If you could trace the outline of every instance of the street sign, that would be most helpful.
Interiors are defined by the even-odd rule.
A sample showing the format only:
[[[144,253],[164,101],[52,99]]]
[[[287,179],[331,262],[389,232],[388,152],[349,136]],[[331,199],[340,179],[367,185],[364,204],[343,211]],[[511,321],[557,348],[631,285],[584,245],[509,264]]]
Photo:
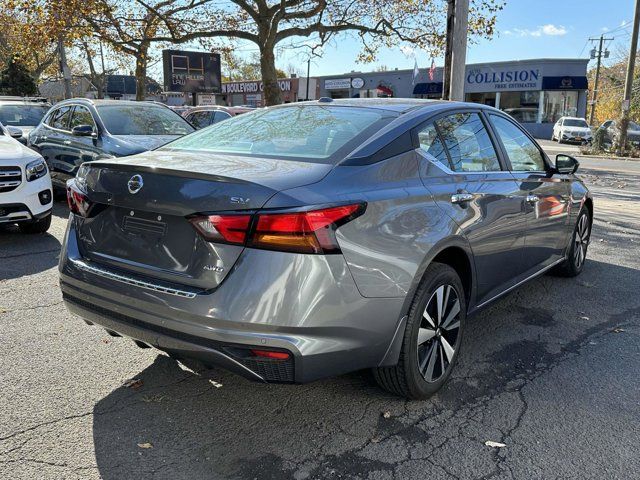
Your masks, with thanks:
[[[198,93],[221,93],[221,78],[220,55],[215,53],[171,50],[163,50],[164,91]]]

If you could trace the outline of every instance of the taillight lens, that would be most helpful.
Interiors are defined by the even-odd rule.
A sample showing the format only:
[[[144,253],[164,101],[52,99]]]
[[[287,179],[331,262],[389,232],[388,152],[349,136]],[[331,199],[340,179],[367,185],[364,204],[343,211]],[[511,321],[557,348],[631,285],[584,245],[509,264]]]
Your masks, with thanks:
[[[67,184],[67,200],[70,211],[75,214],[84,217],[88,217],[92,206],[92,203],[86,194],[79,190],[73,181],[69,181]]]
[[[286,352],[266,350],[261,350],[251,349],[251,353],[255,356],[266,358],[281,360],[285,360],[290,358],[290,354]]]
[[[249,240],[248,246],[260,248],[317,254],[326,253],[336,253],[340,251],[335,235],[335,230],[341,225],[354,218],[363,207],[359,204],[356,204],[302,212],[282,213],[262,213],[258,214],[255,228]]]
[[[210,215],[203,217],[197,217],[190,220],[192,224],[201,235],[208,241],[219,243],[227,243],[231,244],[244,245],[246,240],[251,220],[251,215]]]
[[[318,254],[339,253],[340,251],[335,234],[337,228],[365,212],[365,204],[353,204],[306,211],[284,212],[257,212],[253,221],[251,215],[211,215],[194,218],[190,220],[198,232],[208,241],[220,243],[228,243],[258,248],[290,252]]]

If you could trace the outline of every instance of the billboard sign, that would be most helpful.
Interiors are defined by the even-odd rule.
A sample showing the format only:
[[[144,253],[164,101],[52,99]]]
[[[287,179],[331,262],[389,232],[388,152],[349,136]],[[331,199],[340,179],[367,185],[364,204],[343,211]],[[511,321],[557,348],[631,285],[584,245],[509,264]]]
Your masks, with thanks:
[[[220,55],[215,53],[171,50],[163,50],[164,87],[166,91],[177,92],[202,93],[221,93],[221,76]]]

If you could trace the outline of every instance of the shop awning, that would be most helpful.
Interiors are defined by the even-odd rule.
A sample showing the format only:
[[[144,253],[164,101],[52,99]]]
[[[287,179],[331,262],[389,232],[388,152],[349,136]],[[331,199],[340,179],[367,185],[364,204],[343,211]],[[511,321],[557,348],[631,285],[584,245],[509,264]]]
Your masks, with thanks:
[[[379,85],[377,88],[378,91],[384,94],[389,96],[393,96],[393,91],[388,87],[383,85]]]
[[[586,76],[545,76],[542,80],[542,90],[584,90],[588,89],[588,82]]]
[[[443,90],[443,82],[425,82],[423,83],[419,83],[414,86],[413,94],[416,95],[439,94],[441,94]]]

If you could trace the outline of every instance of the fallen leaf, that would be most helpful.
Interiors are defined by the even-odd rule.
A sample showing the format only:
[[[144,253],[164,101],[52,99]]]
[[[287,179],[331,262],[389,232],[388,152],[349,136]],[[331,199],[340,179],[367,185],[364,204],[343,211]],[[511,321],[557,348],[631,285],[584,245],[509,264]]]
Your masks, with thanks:
[[[7,313],[7,311],[4,307],[0,307],[0,314]]]
[[[140,448],[146,449],[150,449],[154,447],[153,446],[151,443],[145,442],[147,443],[139,443],[136,445]]]
[[[501,448],[506,447],[506,444],[498,442],[487,440],[489,441],[485,441],[485,445],[491,447],[497,448]]]
[[[102,343],[107,344],[109,344],[111,341],[108,339],[102,339]]]
[[[158,394],[156,395],[147,395],[142,397],[142,401],[146,402],[147,403],[155,402],[157,403],[161,401],[165,397],[163,396]]]
[[[617,327],[611,330],[612,333],[620,333],[625,332],[625,329],[624,329],[620,327]]]
[[[144,382],[140,379],[131,379],[126,381],[123,385],[126,388],[131,388],[136,389],[142,386]]]
[[[584,320],[589,320],[589,317],[587,316],[581,316],[580,318]]]
[[[391,417],[391,412],[389,411],[385,411],[385,413],[384,411],[382,415],[383,417],[383,418],[387,419]]]
[[[209,381],[213,386],[217,388],[221,388],[223,386],[222,384],[215,381],[211,379],[209,379]]]

